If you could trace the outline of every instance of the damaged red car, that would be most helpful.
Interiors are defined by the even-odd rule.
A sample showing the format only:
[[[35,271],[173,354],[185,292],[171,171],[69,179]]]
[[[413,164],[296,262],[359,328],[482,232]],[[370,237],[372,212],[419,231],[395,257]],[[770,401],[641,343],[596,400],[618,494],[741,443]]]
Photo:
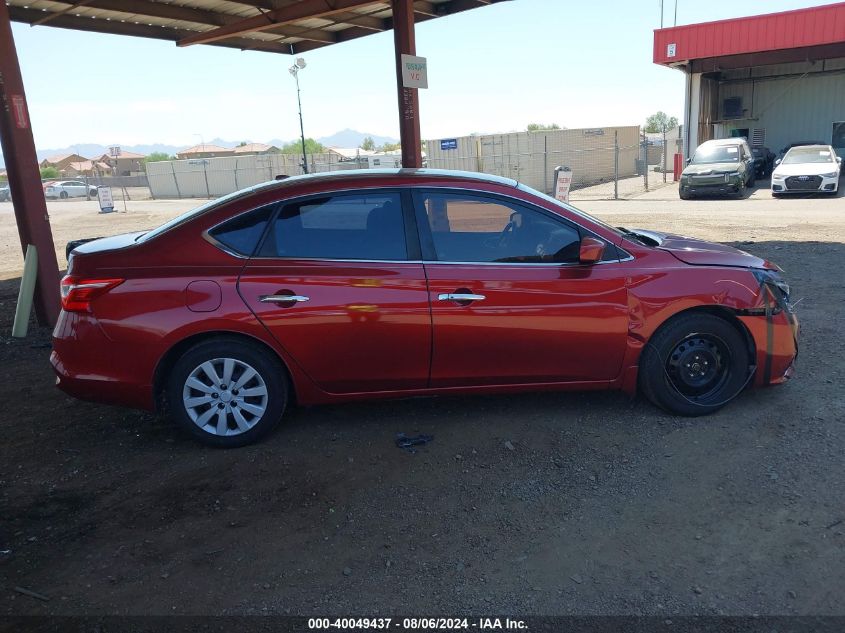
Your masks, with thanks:
[[[164,412],[201,442],[227,447],[251,443],[275,428],[287,407],[387,397],[539,390],[619,390],[643,396],[673,414],[695,416],[717,411],[751,385],[765,386],[789,379],[797,351],[798,325],[789,300],[789,289],[776,265],[731,247],[680,236],[614,227],[512,180],[478,174],[429,170],[366,170],[296,177],[267,183],[220,198],[152,230],[90,241],[74,248],[61,288],[63,309],[55,329],[51,360],[61,390],[80,398]]]

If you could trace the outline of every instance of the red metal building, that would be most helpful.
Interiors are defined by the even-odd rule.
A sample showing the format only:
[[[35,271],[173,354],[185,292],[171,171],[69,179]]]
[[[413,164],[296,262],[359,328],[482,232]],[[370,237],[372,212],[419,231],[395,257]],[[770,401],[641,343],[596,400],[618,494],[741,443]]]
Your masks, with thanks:
[[[787,144],[798,141],[818,141],[832,144],[845,154],[845,1],[812,8],[654,30],[654,63],[682,70],[686,75],[684,147],[687,156],[704,140],[734,136],[747,136],[752,145],[765,146],[776,152]]]

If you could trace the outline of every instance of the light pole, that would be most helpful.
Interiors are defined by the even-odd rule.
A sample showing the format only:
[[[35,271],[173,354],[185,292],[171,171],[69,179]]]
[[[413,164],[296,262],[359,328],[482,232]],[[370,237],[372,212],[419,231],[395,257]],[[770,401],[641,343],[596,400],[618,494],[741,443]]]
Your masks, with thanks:
[[[303,165],[303,170],[305,174],[309,173],[307,161],[306,149],[304,131],[300,93],[300,88],[298,78],[298,72],[307,66],[304,58],[296,58],[296,63],[289,68],[290,74],[295,78],[297,90],[297,96],[299,116]]]

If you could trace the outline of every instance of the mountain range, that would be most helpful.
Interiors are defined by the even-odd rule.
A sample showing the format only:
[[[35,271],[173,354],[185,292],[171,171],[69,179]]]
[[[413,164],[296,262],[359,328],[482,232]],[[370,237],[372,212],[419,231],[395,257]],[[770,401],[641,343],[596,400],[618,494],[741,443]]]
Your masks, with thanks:
[[[357,148],[367,136],[372,138],[376,146],[380,146],[386,143],[397,143],[398,139],[391,137],[367,133],[349,129],[344,129],[331,135],[315,139],[326,147]],[[61,148],[36,149],[39,162],[45,158],[58,155],[76,153],[87,158],[98,157],[109,151],[109,146],[89,143],[81,143]],[[182,145],[177,146],[159,143],[152,144],[121,145],[122,150],[148,155],[155,152],[162,152],[174,155],[188,146]],[[243,142],[251,143],[255,141],[247,139],[232,141],[219,138],[215,138],[205,143],[228,148],[232,148]],[[266,143],[280,148],[290,142],[279,139],[269,139]],[[6,166],[0,156],[0,167]]]

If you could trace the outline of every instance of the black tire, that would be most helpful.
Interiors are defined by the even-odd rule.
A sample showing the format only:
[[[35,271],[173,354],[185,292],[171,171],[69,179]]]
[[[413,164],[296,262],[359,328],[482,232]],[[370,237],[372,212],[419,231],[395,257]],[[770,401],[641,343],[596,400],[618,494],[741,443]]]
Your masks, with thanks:
[[[97,189],[91,189],[89,193],[89,196],[93,198],[97,198],[98,197],[98,193]]]
[[[68,193],[65,191],[61,191],[59,195],[60,198],[63,199],[67,199],[68,197]]]
[[[243,339],[231,337],[222,337],[202,342],[191,348],[180,357],[173,366],[167,379],[166,390],[168,411],[174,422],[195,439],[206,445],[224,448],[239,447],[256,442],[275,428],[280,421],[289,399],[288,378],[286,370],[277,357],[260,346]],[[262,403],[264,410],[248,430],[231,435],[217,434],[204,430],[192,418],[183,399],[183,391],[190,375],[207,361],[218,361],[218,367],[221,359],[233,359],[254,369],[266,389],[266,400]],[[236,423],[233,416],[227,424],[227,432],[236,432]],[[237,379],[236,375],[226,394],[230,397],[238,392],[232,388]],[[215,400],[217,406],[223,409],[222,402]],[[196,396],[202,396],[202,392],[192,391]],[[216,406],[210,403],[206,411]],[[223,392],[214,395],[222,398]],[[255,384],[251,379],[246,385]],[[217,418],[215,410],[211,418]],[[194,409],[195,414],[200,407]]]
[[[744,180],[738,187],[738,191],[734,194],[735,198],[739,199],[743,199],[747,192],[747,186]]]
[[[777,192],[772,192],[772,194],[771,194],[773,198],[780,198],[782,194]]]
[[[686,193],[679,189],[679,196],[681,200],[688,200],[690,199],[690,195]]]
[[[713,413],[735,398],[749,382],[750,353],[744,335],[731,323],[723,318],[709,314],[692,312],[675,317],[665,324],[651,337],[642,354],[639,372],[639,385],[644,395],[655,405],[673,414],[694,417]]]

